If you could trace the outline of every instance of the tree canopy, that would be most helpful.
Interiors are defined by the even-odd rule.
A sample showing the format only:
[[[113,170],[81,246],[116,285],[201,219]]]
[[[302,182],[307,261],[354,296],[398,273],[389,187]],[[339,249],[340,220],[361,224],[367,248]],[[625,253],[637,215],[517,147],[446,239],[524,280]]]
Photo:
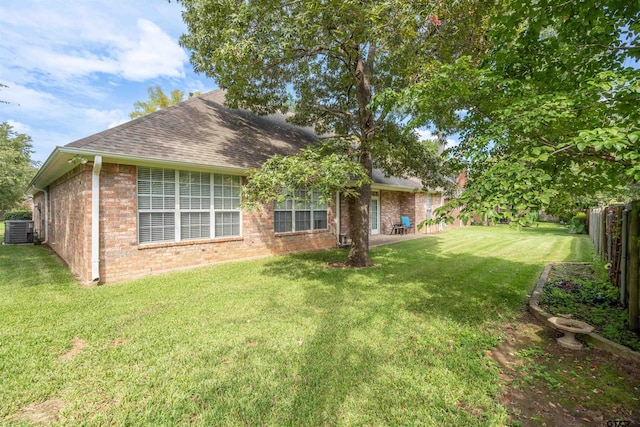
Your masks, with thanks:
[[[31,160],[31,156],[32,150],[31,139],[28,135],[16,132],[11,125],[5,122],[0,124],[0,211],[5,211],[15,208],[24,198],[24,190],[30,180],[37,170]]]
[[[334,162],[341,162],[358,180],[350,183],[332,167],[325,173],[313,168],[312,155],[307,151],[288,159],[275,159],[261,169],[250,173],[245,199],[265,202],[279,198],[276,186],[290,190],[305,185],[313,185],[325,192],[354,185],[349,193],[348,204],[352,244],[346,264],[357,266],[370,265],[368,248],[370,188],[372,169],[377,166],[390,175],[420,177],[425,185],[443,185],[447,182],[439,173],[439,159],[431,144],[417,140],[397,102],[374,102],[374,96],[390,91],[397,92],[414,83],[419,71],[430,64],[451,61],[463,54],[475,55],[482,50],[482,7],[486,2],[469,0],[450,2],[419,0],[410,2],[395,0],[364,2],[353,0],[316,0],[284,1],[260,0],[245,2],[230,0],[180,0],[189,32],[181,37],[181,44],[191,50],[191,61],[195,70],[215,79],[226,92],[226,104],[233,108],[246,108],[259,114],[286,112],[289,106],[295,105],[295,113],[291,118],[292,123],[314,127],[324,142],[310,151],[335,153]],[[281,172],[293,167],[292,162],[297,162],[298,175],[314,176],[313,183]]]
[[[424,79],[403,93],[415,125],[430,123],[449,133],[460,132],[460,143],[449,150],[452,170],[467,170],[468,180],[465,192],[441,211],[443,215],[460,206],[466,219],[479,214],[525,221],[528,212],[544,208],[558,212],[569,207],[574,209],[601,192],[619,193],[622,187],[640,181],[640,72],[636,62],[640,57],[640,3],[615,0],[592,0],[576,2],[505,0],[498,2],[487,35],[488,50],[479,63],[463,57],[452,64],[426,70]]]
[[[136,101],[134,104],[134,111],[129,114],[130,118],[133,119],[143,116],[179,103],[184,101],[184,91],[177,89],[172,90],[168,96],[165,94],[160,86],[152,86],[147,89],[148,95],[148,101]]]

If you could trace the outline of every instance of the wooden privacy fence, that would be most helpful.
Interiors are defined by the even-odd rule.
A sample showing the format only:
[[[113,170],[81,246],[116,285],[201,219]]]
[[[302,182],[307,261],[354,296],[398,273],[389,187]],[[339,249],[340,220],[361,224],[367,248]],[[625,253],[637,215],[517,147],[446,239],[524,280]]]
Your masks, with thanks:
[[[639,247],[640,243],[640,200],[624,205],[614,205],[591,209],[588,216],[589,224],[589,234],[594,246],[596,255],[607,262],[610,281],[620,289],[620,300],[629,310],[629,330],[640,330],[640,281],[639,277],[640,263]]]

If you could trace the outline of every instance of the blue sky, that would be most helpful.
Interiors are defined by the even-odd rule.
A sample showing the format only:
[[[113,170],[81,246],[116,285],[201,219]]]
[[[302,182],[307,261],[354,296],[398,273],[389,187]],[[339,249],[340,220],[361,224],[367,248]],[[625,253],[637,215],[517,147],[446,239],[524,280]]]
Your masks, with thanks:
[[[0,4],[0,82],[10,87],[0,89],[0,99],[11,103],[0,105],[0,122],[8,122],[18,131],[30,135],[33,140],[33,160],[44,162],[54,148],[125,122],[136,100],[146,100],[148,86],[160,85],[167,93],[173,89],[205,92],[216,88],[215,81],[195,74],[188,60],[188,52],[179,46],[178,39],[187,29],[182,21],[180,5],[166,0],[77,0],[73,1],[53,0],[3,0]]]
[[[188,58],[188,52],[179,46],[178,39],[187,29],[181,18],[181,5],[163,0],[1,0],[0,5],[0,83],[10,87],[0,89],[0,99],[11,104],[0,103],[0,122],[8,122],[17,131],[32,136],[34,152],[31,159],[44,162],[56,146],[61,146],[128,121],[135,101],[148,99],[147,88],[159,84],[167,94],[174,89],[181,89],[186,93],[198,91],[203,93],[217,88],[215,81],[194,73]],[[423,139],[434,138],[430,130],[417,130]]]

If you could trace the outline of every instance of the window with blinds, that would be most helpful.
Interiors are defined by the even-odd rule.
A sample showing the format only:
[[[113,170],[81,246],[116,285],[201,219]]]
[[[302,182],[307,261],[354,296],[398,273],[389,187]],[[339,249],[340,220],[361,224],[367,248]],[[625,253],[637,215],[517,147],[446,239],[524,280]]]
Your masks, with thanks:
[[[275,205],[274,214],[274,231],[277,233],[297,231],[316,230],[324,230],[328,228],[327,209],[327,203],[319,201],[319,193],[315,191],[299,190],[295,194],[296,198],[288,198],[283,203]]]
[[[138,231],[140,243],[175,241],[175,187],[175,171],[158,168],[138,168],[138,180],[137,184],[138,192]]]
[[[181,240],[188,240],[210,238],[211,234],[211,182],[210,174],[201,172],[183,171],[179,171],[180,203],[180,234]]]
[[[215,237],[241,236],[240,192],[241,188],[241,177],[190,171],[178,171],[170,169],[143,167],[139,167],[137,183],[138,213],[138,235],[139,243],[149,243],[205,239]]]

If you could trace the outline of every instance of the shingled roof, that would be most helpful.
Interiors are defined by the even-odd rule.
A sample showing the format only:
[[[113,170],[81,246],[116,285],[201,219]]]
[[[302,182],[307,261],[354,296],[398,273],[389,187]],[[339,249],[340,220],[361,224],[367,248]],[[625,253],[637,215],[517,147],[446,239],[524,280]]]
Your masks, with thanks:
[[[225,90],[215,90],[186,101],[57,148],[50,156],[29,185],[29,191],[45,187],[75,166],[74,159],[102,155],[107,161],[158,164],[165,163],[180,167],[193,166],[224,170],[242,171],[252,167],[257,168],[273,155],[292,155],[320,139],[310,128],[303,128],[287,123],[284,115],[257,116],[245,110],[231,109],[224,106]],[[379,169],[373,169],[373,180],[376,184],[405,191],[412,191],[422,188],[419,180],[388,177]]]
[[[224,107],[224,90],[215,90],[173,106],[68,144],[66,147],[151,160],[177,162],[224,168],[241,168],[258,167],[269,158],[277,154],[290,156],[319,138],[309,129],[294,126],[286,122],[284,115],[256,116],[244,110],[235,110]]]

